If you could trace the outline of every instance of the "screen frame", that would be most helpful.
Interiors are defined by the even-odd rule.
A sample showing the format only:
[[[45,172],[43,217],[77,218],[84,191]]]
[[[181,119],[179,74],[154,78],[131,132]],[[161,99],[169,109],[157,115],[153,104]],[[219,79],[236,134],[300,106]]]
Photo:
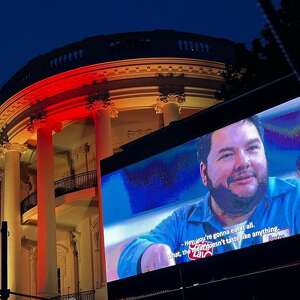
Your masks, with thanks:
[[[300,96],[300,84],[297,80],[294,74],[290,74],[278,80],[235,98],[209,108],[180,121],[173,122],[168,126],[135,141],[125,145],[122,147],[123,151],[101,161],[101,168],[102,176],[106,175],[132,164],[138,162],[213,131],[243,119],[257,114],[296,98]],[[253,269],[259,269],[266,264],[266,253],[277,244],[273,259],[270,265],[274,266],[282,264],[280,252],[282,252],[281,246],[287,248],[294,243],[299,243],[300,236],[293,236],[283,240],[279,240],[242,249],[232,252],[225,253],[202,260],[195,261],[174,266],[109,282],[107,283],[110,296],[110,300],[117,296],[136,296],[153,290],[176,289],[199,282],[199,268],[205,268],[211,276],[219,275],[223,276],[216,266],[227,261],[232,262],[238,266],[244,260],[245,266],[237,271],[245,274],[248,270],[249,262],[253,262]],[[165,282],[161,282],[159,278],[169,276],[169,280]],[[287,263],[293,260],[294,256],[285,258]],[[141,282],[146,283],[143,289],[139,286]],[[205,126],[199,126],[199,124],[205,124]]]
[[[191,116],[178,121],[172,122],[167,126],[125,145],[121,146],[122,151],[100,161],[101,172],[102,176],[106,175],[132,164],[140,161],[199,137],[220,128],[264,111],[273,107],[289,101],[300,96],[300,85],[294,73],[292,73],[277,80],[235,98],[226,101],[194,114]],[[199,124],[205,124],[205,126],[199,126]]]

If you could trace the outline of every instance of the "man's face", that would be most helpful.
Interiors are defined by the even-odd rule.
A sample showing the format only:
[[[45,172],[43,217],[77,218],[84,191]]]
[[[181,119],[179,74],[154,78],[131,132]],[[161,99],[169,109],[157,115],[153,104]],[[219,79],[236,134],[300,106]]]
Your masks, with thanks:
[[[247,120],[243,120],[216,131],[212,134],[211,141],[211,148],[207,160],[207,164],[201,163],[201,173],[204,184],[211,190],[222,190],[231,194],[237,198],[250,199],[256,195],[261,184],[265,184],[267,177],[267,164],[264,147],[263,143],[255,126]]]

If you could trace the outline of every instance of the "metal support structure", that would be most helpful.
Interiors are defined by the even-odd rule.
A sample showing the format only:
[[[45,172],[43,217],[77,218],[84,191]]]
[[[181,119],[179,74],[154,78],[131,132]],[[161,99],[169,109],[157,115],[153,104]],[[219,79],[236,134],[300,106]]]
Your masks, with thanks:
[[[6,221],[2,221],[1,232],[1,299],[8,299],[9,297],[10,291],[8,288],[8,265],[7,261],[8,255],[7,257],[8,239],[8,230],[7,223]]]
[[[299,65],[297,62],[296,58],[292,56],[288,48],[292,45],[287,45],[280,34],[279,24],[277,19],[276,12],[270,0],[257,0],[258,4],[261,8],[269,26],[271,31],[278,46],[288,64],[296,76],[297,79],[300,83]]]

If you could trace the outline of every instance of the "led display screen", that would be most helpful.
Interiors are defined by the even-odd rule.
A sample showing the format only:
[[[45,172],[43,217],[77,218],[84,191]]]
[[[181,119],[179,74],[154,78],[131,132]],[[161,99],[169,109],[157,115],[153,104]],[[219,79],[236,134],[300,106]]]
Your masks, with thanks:
[[[291,236],[299,233],[300,229],[300,97],[251,117],[241,120],[158,154],[105,175],[102,179],[104,214],[104,225],[107,280],[112,281],[177,264],[196,260],[226,252]]]

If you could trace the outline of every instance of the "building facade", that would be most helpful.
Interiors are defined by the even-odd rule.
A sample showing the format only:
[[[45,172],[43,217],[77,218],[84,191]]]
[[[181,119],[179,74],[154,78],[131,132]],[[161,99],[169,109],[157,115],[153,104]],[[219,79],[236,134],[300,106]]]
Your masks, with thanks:
[[[95,292],[96,299],[105,299],[105,261],[103,245],[103,231],[100,160],[122,150],[123,145],[180,119],[218,103],[215,94],[223,82],[222,73],[226,63],[233,63],[234,44],[227,40],[193,34],[162,30],[92,37],[55,50],[34,59],[12,77],[0,90],[1,167],[1,219],[8,221],[9,233],[9,288],[15,292],[46,297],[78,293],[87,294]]]

